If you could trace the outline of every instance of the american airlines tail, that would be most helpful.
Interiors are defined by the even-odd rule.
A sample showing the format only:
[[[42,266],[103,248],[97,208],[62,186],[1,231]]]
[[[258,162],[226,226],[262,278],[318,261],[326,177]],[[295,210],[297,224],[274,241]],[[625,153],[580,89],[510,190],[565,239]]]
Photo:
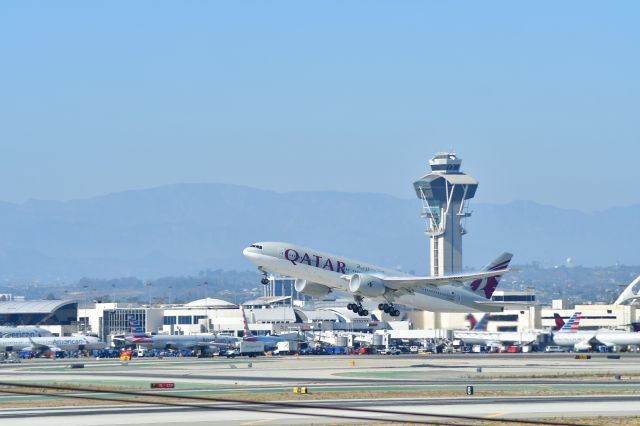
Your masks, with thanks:
[[[579,329],[579,325],[581,316],[581,312],[575,312],[569,319],[562,327],[559,332],[569,332],[578,331]]]
[[[242,306],[240,306],[240,310],[243,318],[243,323],[244,333],[243,340],[248,341],[255,341],[255,337],[249,329],[246,317],[244,310]]]
[[[472,330],[477,331],[486,331],[490,318],[489,314],[485,314],[480,320],[481,321],[476,321],[476,323],[472,329]]]
[[[135,337],[146,337],[147,335],[141,325],[134,319],[132,315],[128,315],[128,319],[130,328],[130,333]]]
[[[472,292],[480,294],[487,299],[491,299],[492,296],[498,285],[501,275],[475,280],[469,284],[469,287]],[[507,268],[513,256],[511,253],[507,253],[505,252],[493,261],[491,262],[482,269],[483,272],[492,271],[496,271]]]

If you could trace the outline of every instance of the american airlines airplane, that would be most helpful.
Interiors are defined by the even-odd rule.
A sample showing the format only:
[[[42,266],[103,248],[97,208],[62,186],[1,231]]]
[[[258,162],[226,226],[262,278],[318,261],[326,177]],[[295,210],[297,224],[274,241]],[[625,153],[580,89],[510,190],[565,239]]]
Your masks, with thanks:
[[[130,316],[128,318],[131,331],[130,335],[124,337],[124,341],[126,345],[138,345],[148,347],[154,349],[192,349],[199,348],[203,349],[222,348],[226,348],[237,343],[239,339],[235,337],[210,334],[204,335],[152,335],[144,332],[141,325]]]
[[[106,347],[106,344],[94,336],[74,336],[70,337],[28,337],[6,338],[0,338],[0,352],[27,351],[35,353],[57,352],[64,351],[84,350],[101,349]]]
[[[277,343],[286,341],[283,337],[270,335],[271,336],[257,336],[253,334],[249,328],[244,310],[241,306],[240,308],[243,319],[244,334],[243,341],[260,342],[264,343],[265,350],[273,350],[277,348]]]
[[[478,273],[443,276],[414,276],[378,266],[287,243],[275,242],[259,242],[244,249],[243,254],[262,271],[265,276],[262,280],[262,284],[268,284],[267,273],[272,272],[296,278],[295,288],[300,293],[318,297],[323,296],[334,290],[352,293],[355,303],[349,303],[348,308],[362,316],[369,316],[368,312],[362,305],[362,301],[367,298],[380,302],[378,308],[393,316],[400,316],[400,311],[395,307],[396,303],[434,312],[467,312],[471,311],[492,312],[502,312],[505,306],[514,305],[507,302],[495,302],[490,300],[498,284],[500,277],[505,273],[511,271],[508,266],[513,254],[504,253]]]
[[[15,327],[9,326],[0,326],[0,337],[8,338],[9,337],[39,337],[52,336],[52,333],[45,329],[39,327],[33,326],[19,326]]]
[[[554,334],[553,339],[556,345],[573,347],[575,351],[587,350],[591,350],[594,345],[617,346],[640,345],[640,333],[620,330],[603,329],[593,330],[580,330],[579,327],[581,316],[581,312],[575,312],[565,324],[560,331]]]

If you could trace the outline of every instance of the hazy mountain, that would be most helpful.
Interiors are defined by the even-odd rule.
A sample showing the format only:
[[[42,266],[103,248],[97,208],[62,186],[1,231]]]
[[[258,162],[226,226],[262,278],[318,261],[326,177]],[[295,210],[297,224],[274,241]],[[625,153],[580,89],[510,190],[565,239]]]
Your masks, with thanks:
[[[144,190],[122,192],[88,199],[65,202],[47,201],[29,201],[22,204],[0,203],[0,279],[74,280],[83,276],[102,277],[135,276],[148,278],[197,272],[208,268],[235,269],[251,269],[240,252],[251,242],[266,240],[289,241],[373,262],[423,273],[428,270],[427,238],[423,232],[425,225],[419,216],[420,204],[418,200],[403,200],[386,195],[366,193],[314,192],[279,193],[239,186],[214,184],[179,184]],[[539,261],[549,264],[560,264],[570,255],[578,265],[639,264],[635,241],[640,233],[640,205],[612,209],[597,213],[586,213],[521,201],[504,205],[472,203],[473,216],[468,220],[464,254],[465,265],[480,266],[504,249],[515,252],[517,264]]]

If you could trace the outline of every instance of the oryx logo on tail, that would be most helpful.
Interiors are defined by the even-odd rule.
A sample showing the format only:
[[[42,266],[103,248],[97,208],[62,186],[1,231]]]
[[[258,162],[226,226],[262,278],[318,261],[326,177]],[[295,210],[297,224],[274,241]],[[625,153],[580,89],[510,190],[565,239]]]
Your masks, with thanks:
[[[491,299],[492,296],[498,285],[501,275],[494,276],[482,279],[478,279],[471,282],[470,289],[474,292],[482,292],[486,299]],[[503,254],[483,268],[482,271],[499,271],[503,269],[507,269],[513,255],[510,253],[503,253]]]

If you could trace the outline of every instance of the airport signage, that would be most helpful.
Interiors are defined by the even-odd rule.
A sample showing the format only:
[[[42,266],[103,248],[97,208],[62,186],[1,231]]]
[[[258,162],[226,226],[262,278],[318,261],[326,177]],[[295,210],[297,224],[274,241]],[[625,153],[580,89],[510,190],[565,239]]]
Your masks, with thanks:
[[[151,383],[151,388],[154,389],[171,389],[175,388],[175,384],[173,383]]]

